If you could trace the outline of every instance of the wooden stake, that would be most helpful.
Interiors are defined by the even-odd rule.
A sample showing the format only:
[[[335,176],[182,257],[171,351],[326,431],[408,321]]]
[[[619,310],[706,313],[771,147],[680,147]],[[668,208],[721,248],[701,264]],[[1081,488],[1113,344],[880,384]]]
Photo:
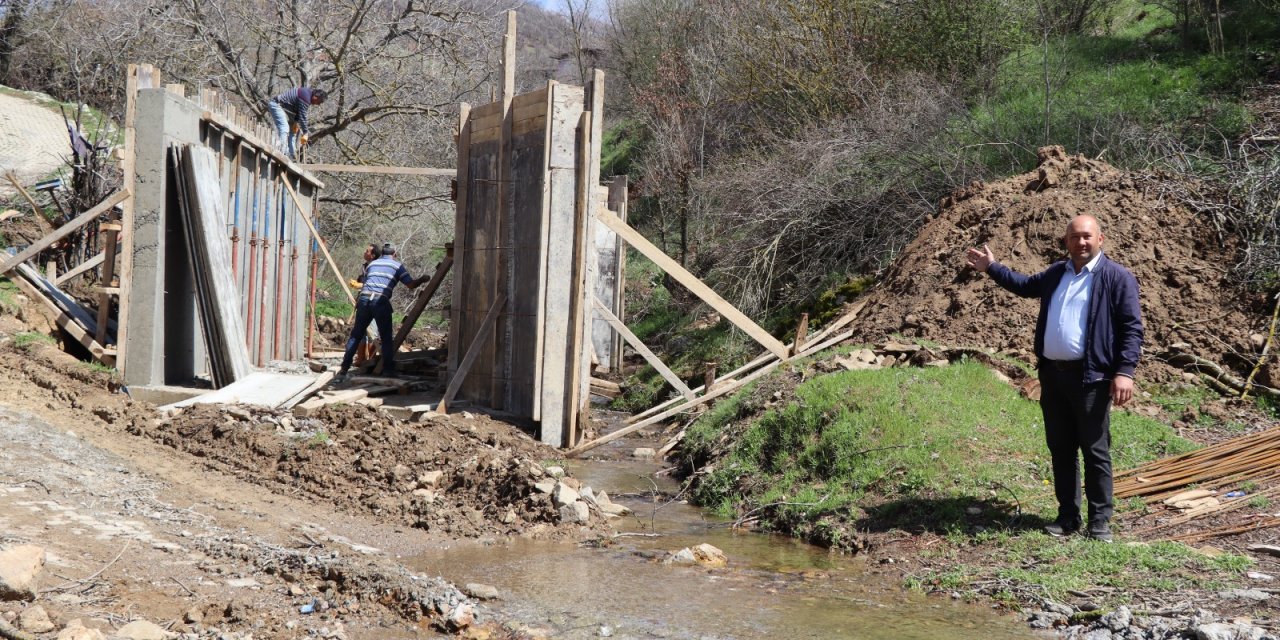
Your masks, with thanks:
[[[802,313],[796,332],[795,339],[791,347],[791,354],[793,355],[803,350],[803,347],[807,334],[809,318],[809,313]]]
[[[17,266],[46,249],[55,242],[84,226],[129,197],[128,192],[120,191],[110,196],[105,200],[56,230],[34,242],[24,250],[0,264],[0,274],[7,273]]]
[[[288,178],[281,180],[298,209],[300,216],[312,234],[326,259],[335,277],[352,305],[356,306],[356,300],[345,279],[328,250],[325,242],[318,232],[310,217],[302,207],[300,200]]]
[[[468,372],[491,333],[499,312],[506,302],[506,294],[500,292],[481,323],[479,330],[468,349],[457,370],[454,374],[437,408],[437,413],[446,414],[448,403],[452,401],[462,385]]]
[[[677,376],[632,332],[597,298],[593,298],[595,311],[619,333],[653,368],[688,400],[693,401],[696,396],[681,379]]]

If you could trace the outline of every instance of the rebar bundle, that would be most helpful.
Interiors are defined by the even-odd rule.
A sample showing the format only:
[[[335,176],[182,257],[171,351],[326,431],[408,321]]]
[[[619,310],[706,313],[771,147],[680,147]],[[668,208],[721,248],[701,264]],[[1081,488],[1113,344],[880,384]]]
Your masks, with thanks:
[[[1234,486],[1247,481],[1258,483],[1280,479],[1280,426],[1224,442],[1184,454],[1151,462],[1115,475],[1114,494],[1116,498],[1141,497],[1148,504],[1168,497],[1192,485],[1206,489],[1220,489]]]

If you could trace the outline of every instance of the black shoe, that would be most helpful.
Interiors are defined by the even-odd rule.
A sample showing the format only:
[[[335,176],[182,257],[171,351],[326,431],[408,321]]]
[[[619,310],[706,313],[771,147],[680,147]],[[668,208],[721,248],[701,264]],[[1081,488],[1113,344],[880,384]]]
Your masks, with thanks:
[[[1090,524],[1088,528],[1088,534],[1089,538],[1102,542],[1109,543],[1113,542],[1113,536],[1111,531],[1107,522],[1103,521],[1099,521]]]
[[[1063,537],[1075,534],[1079,529],[1079,523],[1072,523],[1054,522],[1044,527],[1045,532],[1052,537]]]

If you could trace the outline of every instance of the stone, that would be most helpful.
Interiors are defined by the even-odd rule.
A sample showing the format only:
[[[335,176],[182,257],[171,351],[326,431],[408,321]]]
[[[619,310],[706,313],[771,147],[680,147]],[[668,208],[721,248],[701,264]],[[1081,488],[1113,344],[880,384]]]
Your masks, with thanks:
[[[74,619],[68,623],[66,627],[56,636],[56,640],[105,640],[105,636],[98,630],[85,627],[80,619]]]
[[[697,563],[696,557],[692,549],[688,548],[684,548],[671,554],[669,557],[664,560],[664,564],[683,565],[693,565]]]
[[[581,487],[581,483],[578,479],[571,477],[562,477],[560,480],[561,483],[576,491]]]
[[[177,634],[169,632],[155,624],[145,620],[136,620],[125,625],[115,632],[115,636],[124,640],[166,640],[176,637]]]
[[[1268,601],[1271,597],[1270,593],[1256,589],[1232,589],[1218,593],[1222,599],[1247,600],[1261,602]]]
[[[581,499],[589,503],[590,504],[598,506],[595,494],[590,486],[584,486],[580,488],[579,492]]]
[[[498,599],[500,595],[497,588],[491,585],[480,583],[468,583],[463,587],[463,592],[471,597],[482,600],[491,600]]]
[[[728,562],[727,557],[723,551],[716,547],[706,543],[702,543],[693,548],[693,553],[696,561],[702,565],[711,568],[720,568],[726,566]]]
[[[610,502],[610,503],[599,504],[599,510],[609,516],[623,516],[632,512],[627,506]]]
[[[1257,333],[1249,335],[1249,343],[1254,350],[1260,350],[1266,345],[1266,337]]]
[[[1030,627],[1036,629],[1050,629],[1066,622],[1067,618],[1054,612],[1043,611],[1039,611],[1032,614],[1027,621]]]
[[[595,500],[597,505],[602,505],[611,504],[611,501],[607,493],[603,490],[595,493]]]
[[[1263,630],[1249,625],[1243,625],[1228,623],[1210,623],[1198,626],[1194,629],[1196,640],[1261,640],[1265,634]]]
[[[43,569],[46,557],[45,550],[41,547],[33,545],[20,545],[7,548],[0,552],[0,600],[33,600],[37,597],[38,579]]]
[[[558,466],[546,466],[545,469],[546,473],[551,476],[557,478],[563,477],[565,473],[563,468]]]
[[[443,471],[434,470],[420,474],[417,479],[419,486],[423,488],[434,489],[438,487],[440,482],[444,475]]]
[[[941,368],[948,367],[950,364],[949,360],[943,359],[937,359],[939,360],[934,360],[924,363],[923,367],[936,368]]]
[[[877,360],[877,356],[872,350],[863,348],[851,354],[850,354],[854,361],[867,364],[874,364]]]
[[[1099,622],[1104,625],[1113,632],[1121,632],[1128,628],[1132,622],[1132,613],[1129,608],[1125,606],[1121,606],[1117,610],[1102,616]]]
[[[506,512],[502,516],[500,520],[504,524],[513,524],[519,518],[515,512],[512,508],[508,508]]]
[[[607,638],[612,637],[614,633],[614,628],[609,625],[601,625],[597,631],[597,636]]]
[[[1080,640],[1114,640],[1115,637],[1109,629],[1095,629],[1084,635],[1080,636]]]
[[[547,479],[539,482],[535,483],[534,487],[538,492],[548,494],[552,493],[555,488],[559,484],[553,479]]]
[[[199,624],[203,622],[204,614],[199,608],[193,607],[184,612],[183,621],[188,624]],[[295,585],[291,585],[290,590],[290,595],[302,595],[300,594],[294,594],[292,590]]]
[[[1070,616],[1076,611],[1071,606],[1050,600],[1045,600],[1042,605],[1043,609],[1048,612],[1064,616]]]
[[[20,628],[31,633],[43,633],[51,631],[55,628],[46,611],[41,605],[34,605],[23,610],[18,619],[18,624]]]
[[[260,583],[255,579],[251,577],[246,578],[238,578],[226,580],[225,582],[229,587],[236,588],[246,588],[261,587]]]
[[[553,502],[557,508],[561,508],[573,504],[581,498],[579,493],[562,482],[556,485],[552,493]]]
[[[445,619],[446,624],[451,630],[456,631],[464,629],[471,626],[475,621],[473,605],[463,603],[450,610]]]
[[[589,506],[584,502],[578,501],[561,507],[559,511],[561,522],[568,523],[585,523],[589,521],[590,515]]]

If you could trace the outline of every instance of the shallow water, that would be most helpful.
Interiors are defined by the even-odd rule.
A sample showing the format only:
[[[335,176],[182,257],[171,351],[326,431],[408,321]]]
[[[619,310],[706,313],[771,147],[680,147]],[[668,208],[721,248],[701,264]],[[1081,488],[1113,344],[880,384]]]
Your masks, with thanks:
[[[528,626],[552,630],[556,637],[573,638],[711,638],[843,638],[872,640],[961,639],[998,640],[1035,637],[1019,619],[982,607],[907,592],[895,581],[870,574],[862,559],[830,554],[825,550],[779,536],[731,531],[727,522],[705,516],[699,509],[678,503],[657,504],[644,496],[656,489],[675,491],[675,482],[651,478],[656,466],[644,462],[572,462],[570,473],[598,491],[603,489],[637,514],[615,523],[617,530],[647,535],[618,537],[604,549],[561,543],[523,541],[510,546],[441,550],[407,561],[409,568],[440,575],[459,584],[477,582],[495,585],[503,595],[504,609]],[[731,561],[727,569],[666,566],[657,560],[668,552],[706,542],[722,549]]]

